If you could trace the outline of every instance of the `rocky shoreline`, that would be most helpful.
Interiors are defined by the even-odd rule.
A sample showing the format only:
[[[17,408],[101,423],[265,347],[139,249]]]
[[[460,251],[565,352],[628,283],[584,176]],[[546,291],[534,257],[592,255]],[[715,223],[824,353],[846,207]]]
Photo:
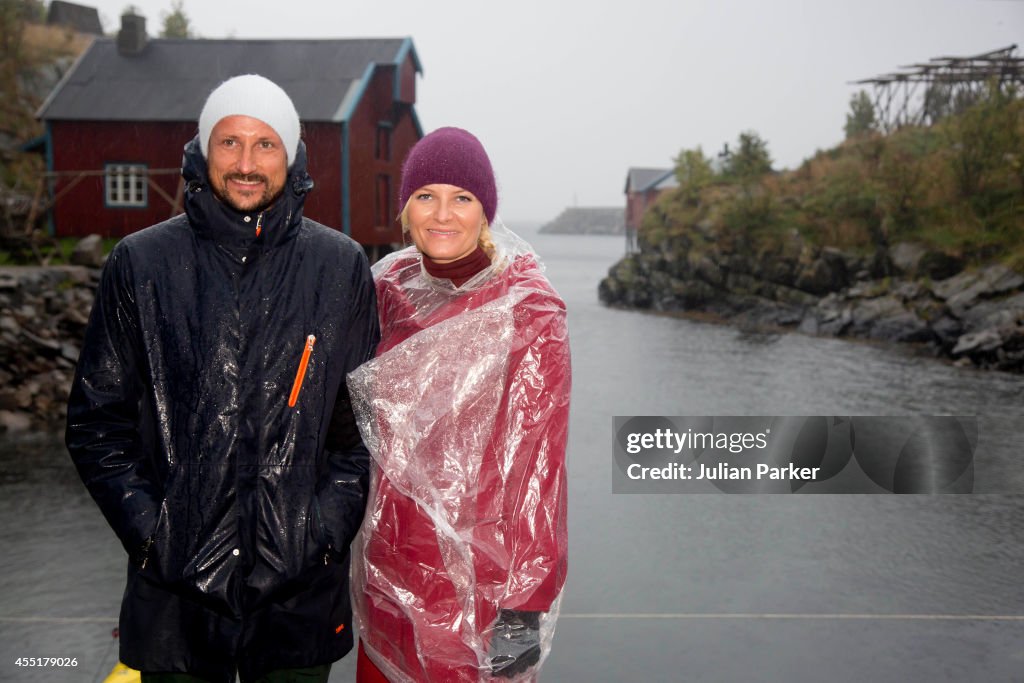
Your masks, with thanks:
[[[0,432],[21,432],[40,429],[53,430],[62,428],[66,414],[66,401],[99,277],[99,269],[83,266],[9,266],[0,268],[0,403]]]
[[[667,312],[706,313],[744,327],[790,330],[812,335],[917,343],[959,364],[1013,372],[1024,372],[1024,277],[999,264],[967,271],[956,259],[913,243],[901,243],[867,256],[808,245],[795,235],[783,245],[751,253],[696,246],[689,238],[678,237],[654,247],[644,244],[640,253],[628,255],[612,267],[599,286],[599,297],[604,304]]]

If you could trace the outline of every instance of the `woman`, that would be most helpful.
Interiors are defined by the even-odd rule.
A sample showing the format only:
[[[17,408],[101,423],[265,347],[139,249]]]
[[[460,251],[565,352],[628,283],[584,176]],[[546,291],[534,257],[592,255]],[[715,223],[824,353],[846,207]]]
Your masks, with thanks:
[[[444,127],[423,138],[410,152],[403,166],[401,190],[402,222],[415,246],[385,257],[374,268],[382,330],[377,357],[348,376],[359,425],[377,468],[355,561],[353,592],[361,638],[357,681],[480,681],[498,677],[531,681],[549,649],[567,565],[565,452],[570,390],[570,362],[564,304],[548,283],[530,246],[495,222],[497,190],[490,162],[479,141],[465,130]]]

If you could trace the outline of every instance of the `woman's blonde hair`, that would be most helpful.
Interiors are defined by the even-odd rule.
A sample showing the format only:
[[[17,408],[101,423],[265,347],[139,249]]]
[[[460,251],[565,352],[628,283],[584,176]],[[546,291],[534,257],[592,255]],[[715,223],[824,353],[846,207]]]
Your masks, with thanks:
[[[478,240],[478,244],[493,263],[497,249],[492,241],[489,224],[485,217],[482,224],[480,234]],[[398,217],[402,226],[403,235],[408,235],[410,231],[409,226],[409,206],[413,199],[411,196]]]

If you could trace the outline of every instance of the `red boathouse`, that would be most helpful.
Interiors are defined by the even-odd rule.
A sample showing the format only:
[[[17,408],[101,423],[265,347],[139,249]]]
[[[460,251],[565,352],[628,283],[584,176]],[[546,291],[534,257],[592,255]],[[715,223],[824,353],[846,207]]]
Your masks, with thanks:
[[[416,75],[423,72],[410,38],[298,40],[148,39],[143,18],[126,14],[117,40],[99,38],[86,50],[40,108],[38,116],[44,123],[50,198],[54,198],[50,229],[55,236],[82,236],[94,233],[116,238],[164,220],[182,210],[181,160],[183,147],[196,133],[199,114],[208,92],[229,77],[256,72],[278,83],[292,98],[300,115],[314,189],[306,200],[306,216],[345,232],[372,251],[402,242],[396,218],[401,163],[409,148],[423,135],[415,110]]]

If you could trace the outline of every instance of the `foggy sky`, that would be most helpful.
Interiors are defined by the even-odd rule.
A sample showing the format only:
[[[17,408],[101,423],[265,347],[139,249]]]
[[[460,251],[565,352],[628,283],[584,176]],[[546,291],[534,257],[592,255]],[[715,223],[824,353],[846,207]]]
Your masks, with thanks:
[[[744,131],[755,131],[766,140],[776,168],[795,168],[804,159],[841,141],[850,97],[858,88],[848,82],[878,75],[937,56],[971,55],[1023,42],[1024,2],[1013,0],[632,0],[628,2],[553,0],[414,2],[409,0],[369,3],[262,0],[215,2],[185,1],[185,11],[201,38],[286,38],[412,37],[423,66],[416,108],[425,132],[447,124],[465,127],[481,138],[492,159],[499,182],[499,212],[510,225],[517,220],[548,221],[567,206],[622,206],[626,170],[631,166],[670,167],[679,150],[701,146],[710,157]],[[146,17],[149,35],[158,35],[171,0],[133,0]],[[116,32],[124,0],[79,0],[98,8],[107,33]]]

